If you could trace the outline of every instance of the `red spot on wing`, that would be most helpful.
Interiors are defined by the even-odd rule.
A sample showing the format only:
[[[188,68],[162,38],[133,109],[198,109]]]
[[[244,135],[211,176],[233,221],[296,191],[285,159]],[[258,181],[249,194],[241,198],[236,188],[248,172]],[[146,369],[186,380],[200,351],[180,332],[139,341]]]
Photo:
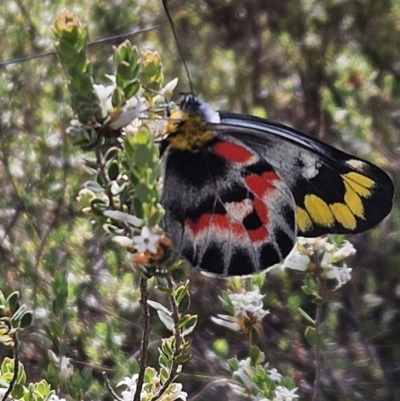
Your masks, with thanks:
[[[254,158],[256,155],[252,152],[240,145],[232,142],[224,141],[220,141],[212,146],[212,151],[216,154],[224,158],[229,161],[237,163],[247,164],[250,163],[254,163]]]
[[[262,178],[267,181],[271,181],[280,180],[280,177],[273,171],[265,171],[265,172],[261,174]]]
[[[212,216],[212,220],[211,225],[213,230],[214,229],[218,231],[229,231],[230,229],[230,222],[227,216],[225,215],[216,214]]]
[[[195,222],[189,219],[185,219],[185,224],[188,228],[193,234],[194,237],[198,236],[201,232],[205,230],[209,227],[211,219],[211,216],[207,214],[204,214]]]
[[[264,225],[268,225],[269,221],[268,210],[266,205],[263,201],[258,198],[255,198],[253,202],[254,208],[261,221],[262,221]]]
[[[252,242],[264,242],[269,238],[269,234],[266,227],[264,226],[262,226],[254,230],[249,230],[248,233],[250,238]]]
[[[251,191],[256,195],[261,198],[267,195],[274,190],[275,190],[275,186],[273,182],[279,178],[275,173],[271,174],[271,172],[266,172],[261,176],[256,174],[248,175],[245,179],[246,184]],[[269,178],[264,178],[264,175],[268,177]]]
[[[207,214],[204,214],[195,222],[190,219],[186,219],[185,224],[187,228],[191,231],[194,237],[198,236],[204,231],[211,229],[211,230],[219,233],[224,232],[229,232],[232,227],[230,221],[226,215],[218,214],[211,215]]]
[[[204,214],[195,222],[190,219],[186,219],[185,224],[186,228],[191,231],[193,237],[197,237],[207,230],[211,230],[211,233],[216,234],[228,235],[229,231],[233,237],[238,241],[242,240],[248,236],[249,232],[244,227],[242,222],[233,221],[226,215],[217,214],[213,215]]]
[[[240,241],[241,240],[247,236],[247,232],[245,228],[242,223],[237,222],[233,222],[232,225],[232,232],[233,236],[235,239]]]

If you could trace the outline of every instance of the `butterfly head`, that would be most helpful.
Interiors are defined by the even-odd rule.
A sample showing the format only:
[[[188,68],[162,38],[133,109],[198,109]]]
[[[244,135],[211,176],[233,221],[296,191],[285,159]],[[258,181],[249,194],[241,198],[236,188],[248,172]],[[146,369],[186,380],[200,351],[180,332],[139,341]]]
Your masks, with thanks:
[[[219,113],[213,110],[211,106],[203,101],[192,93],[182,93],[180,98],[177,104],[178,106],[177,110],[173,111],[170,119],[166,125],[165,130],[166,140],[171,147],[181,150],[191,151],[203,146],[210,142],[214,139],[214,133],[210,124],[216,124],[220,122]]]

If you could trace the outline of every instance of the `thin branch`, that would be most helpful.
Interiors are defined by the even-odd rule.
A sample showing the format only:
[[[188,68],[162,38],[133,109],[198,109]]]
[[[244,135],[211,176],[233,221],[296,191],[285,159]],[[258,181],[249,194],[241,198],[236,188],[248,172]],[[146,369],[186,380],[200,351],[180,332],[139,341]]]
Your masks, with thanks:
[[[96,45],[97,44],[116,40],[117,39],[127,38],[127,37],[146,32],[156,29],[156,27],[155,26],[151,27],[142,29],[129,31],[124,33],[103,38],[92,41],[88,43],[88,46]],[[0,63],[0,68],[9,65],[23,62],[28,61],[32,59],[40,58],[48,56],[55,55],[56,51],[52,50],[41,53],[38,53],[14,59],[7,60]]]
[[[140,356],[139,375],[138,374],[137,386],[133,401],[140,401],[140,397],[144,381],[145,372],[146,368],[148,347],[150,332],[150,315],[148,303],[147,303],[149,294],[148,293],[147,278],[142,275],[140,283],[141,300],[140,301],[142,312],[143,327],[142,336]]]
[[[169,386],[175,378],[177,374],[178,369],[180,365],[177,360],[177,358],[180,354],[180,349],[182,341],[180,330],[176,328],[180,320],[179,314],[178,307],[173,296],[170,294],[169,299],[172,311],[172,317],[175,324],[175,329],[174,333],[175,339],[175,347],[172,365],[167,379],[160,388],[157,393],[150,401],[155,401],[159,399],[165,392]],[[168,288],[172,290],[173,288],[173,284],[171,278],[167,277]]]
[[[9,386],[2,399],[2,401],[6,401],[9,396],[11,393],[17,381],[19,372],[19,346],[18,335],[16,332],[13,337],[14,345],[14,373],[11,381]]]
[[[105,161],[104,156],[98,146],[95,150],[96,158],[98,173],[102,179],[103,180],[103,184],[104,186],[108,186],[108,185],[111,181],[108,174]],[[109,197],[110,206],[112,210],[117,210],[114,200],[114,196],[111,192],[110,188],[108,188],[107,193],[108,199]]]
[[[104,371],[103,370],[102,375],[104,380],[105,386],[108,391],[113,398],[118,401],[123,401],[123,399],[115,392],[110,383],[106,372]]]
[[[320,382],[322,365],[321,360],[321,344],[320,327],[322,319],[322,304],[317,304],[315,321],[316,339],[316,343],[315,370],[316,368],[312,401],[320,401]],[[318,293],[322,298],[323,289],[322,270],[318,256],[315,256],[316,269],[316,273],[319,285],[319,289]]]

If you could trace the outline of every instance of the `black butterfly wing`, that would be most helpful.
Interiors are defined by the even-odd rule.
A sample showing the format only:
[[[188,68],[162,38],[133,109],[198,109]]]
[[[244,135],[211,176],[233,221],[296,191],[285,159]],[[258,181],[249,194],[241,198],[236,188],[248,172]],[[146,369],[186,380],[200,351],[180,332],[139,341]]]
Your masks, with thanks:
[[[187,151],[170,148],[165,153],[165,169],[162,201],[165,211],[163,227],[170,234],[175,246],[193,266],[209,272],[224,276],[253,274],[283,260],[293,247],[296,238],[295,207],[293,197],[289,189],[267,162],[261,158],[251,149],[240,142],[228,137],[214,141],[196,150]]]
[[[298,235],[311,237],[329,233],[357,233],[365,231],[373,227],[383,220],[391,210],[394,193],[394,186],[388,175],[375,165],[345,153],[289,127],[264,119],[220,111],[221,123],[214,125],[216,133],[222,137],[231,137],[242,141],[263,159],[267,161],[292,192],[296,205]]]

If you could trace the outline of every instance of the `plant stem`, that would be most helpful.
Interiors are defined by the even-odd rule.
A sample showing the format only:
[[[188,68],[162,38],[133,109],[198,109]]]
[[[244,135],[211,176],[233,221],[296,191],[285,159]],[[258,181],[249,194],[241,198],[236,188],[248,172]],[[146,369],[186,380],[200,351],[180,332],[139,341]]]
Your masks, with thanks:
[[[134,396],[133,401],[140,401],[140,397],[144,381],[145,371],[146,370],[147,354],[150,332],[150,315],[148,303],[148,293],[147,278],[142,275],[140,283],[141,300],[140,301],[142,312],[143,328],[141,345],[140,356],[140,361],[139,372],[136,391]]]
[[[119,396],[116,393],[112,387],[110,383],[106,372],[104,371],[103,370],[102,375],[104,379],[105,385],[108,391],[113,398],[118,401],[123,401],[123,399]]]
[[[180,350],[182,339],[180,329],[176,328],[180,320],[178,308],[174,296],[170,295],[169,299],[172,311],[172,317],[175,324],[175,329],[174,333],[175,339],[175,347],[172,365],[167,379],[160,388],[155,396],[150,401],[155,401],[159,399],[165,392],[169,386],[175,378],[180,364],[177,360],[177,358],[180,354],[181,350]],[[168,288],[172,290],[173,288],[173,284],[171,278],[167,276]]]
[[[315,359],[315,377],[313,394],[312,401],[320,401],[320,382],[322,365],[321,358],[321,345],[320,328],[322,317],[322,304],[318,303],[316,308],[315,327],[315,340],[316,338],[315,351],[316,354]],[[318,256],[315,256],[316,269],[316,273],[318,280],[319,286],[318,293],[321,298],[323,298],[323,289],[322,270]]]
[[[9,396],[14,388],[15,385],[17,381],[19,372],[19,346],[18,335],[16,332],[13,337],[14,345],[14,373],[11,381],[9,386],[2,399],[2,401],[6,401]]]

